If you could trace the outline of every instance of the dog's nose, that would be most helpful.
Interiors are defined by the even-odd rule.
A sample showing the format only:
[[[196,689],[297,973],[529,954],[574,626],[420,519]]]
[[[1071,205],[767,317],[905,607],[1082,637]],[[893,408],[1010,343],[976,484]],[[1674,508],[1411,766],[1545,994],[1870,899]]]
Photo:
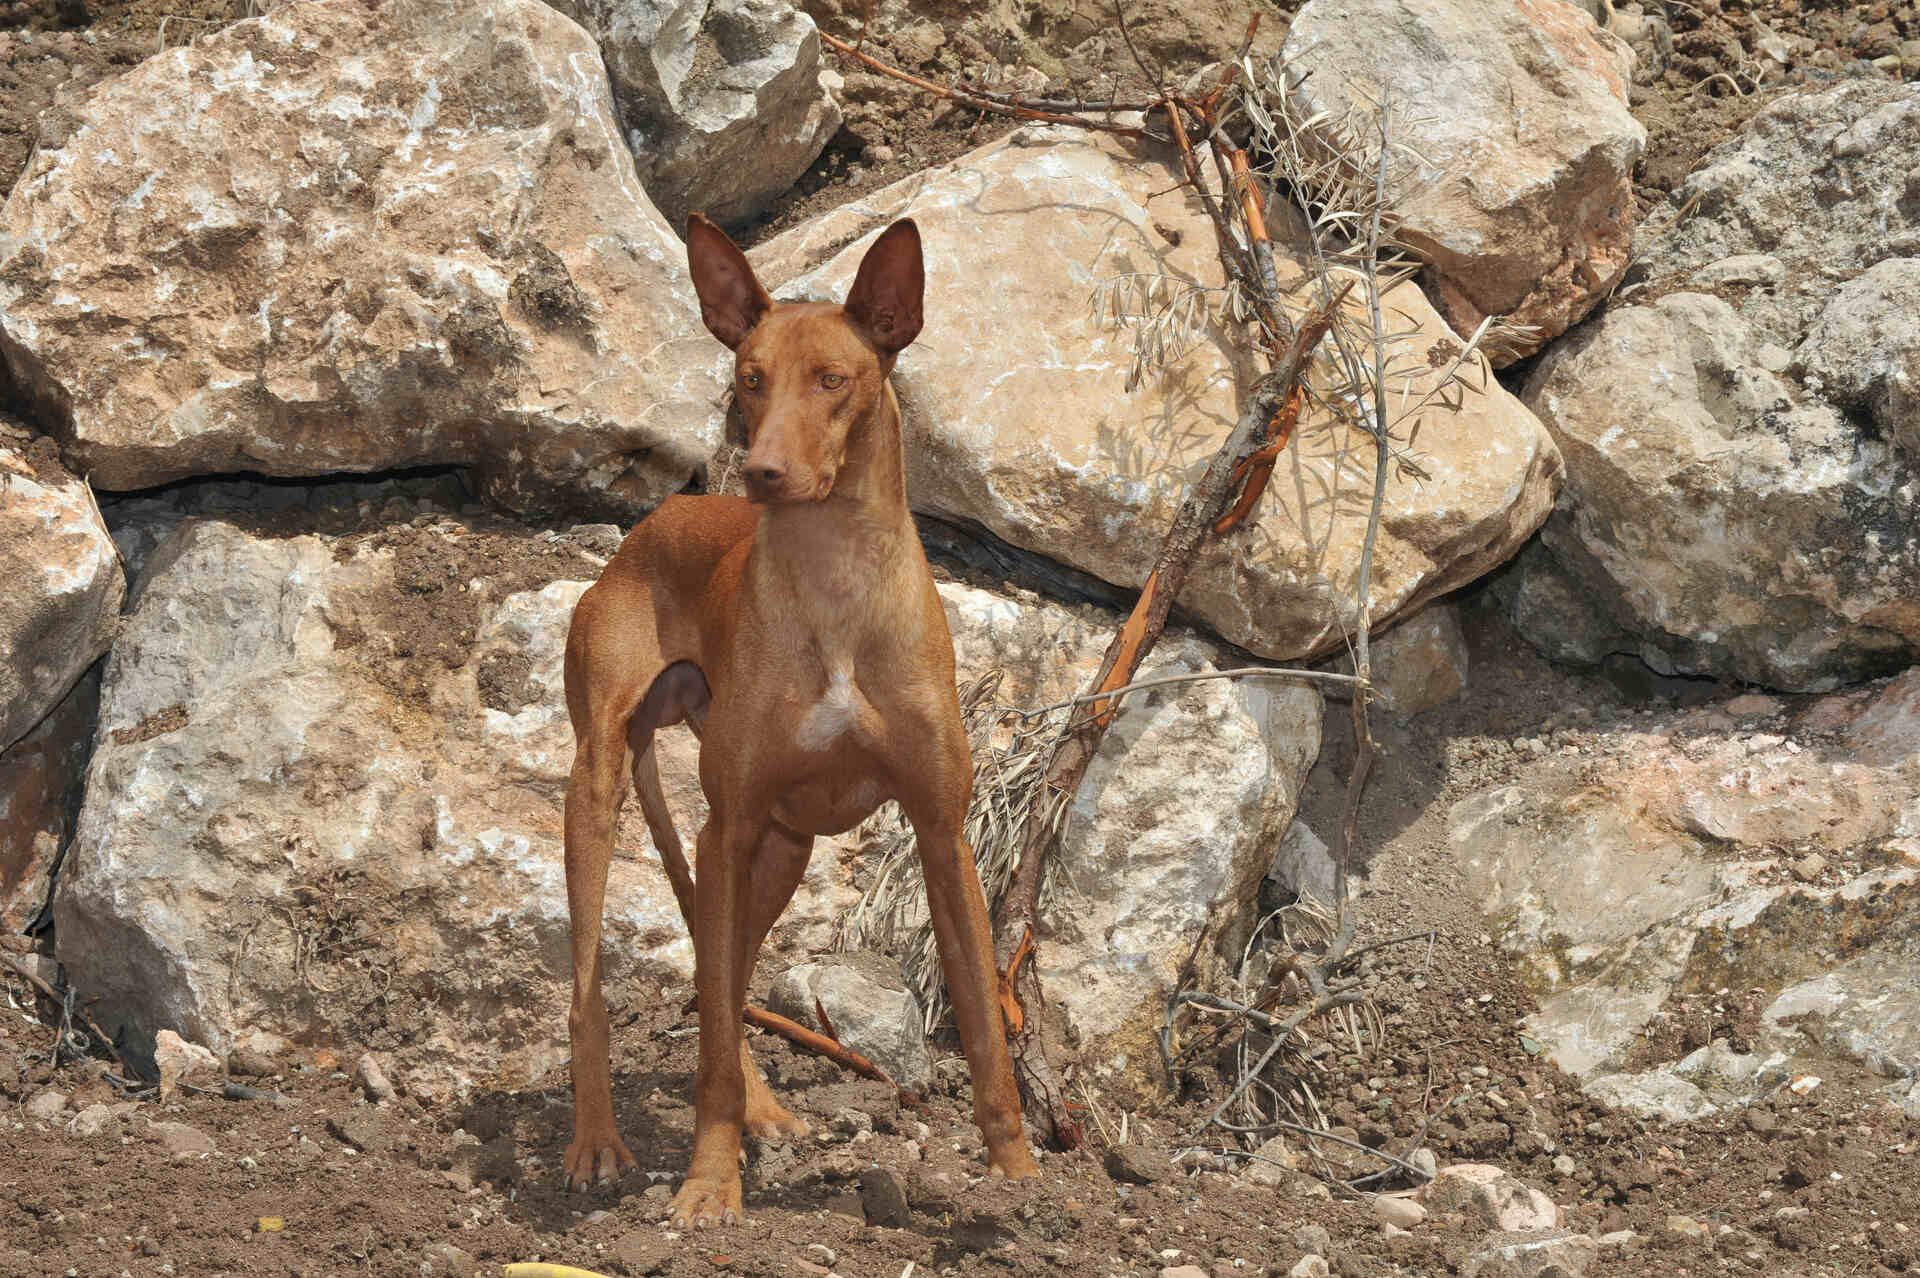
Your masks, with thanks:
[[[783,466],[771,462],[750,460],[745,466],[743,472],[745,481],[750,492],[770,492],[778,489],[786,477],[787,472]]]

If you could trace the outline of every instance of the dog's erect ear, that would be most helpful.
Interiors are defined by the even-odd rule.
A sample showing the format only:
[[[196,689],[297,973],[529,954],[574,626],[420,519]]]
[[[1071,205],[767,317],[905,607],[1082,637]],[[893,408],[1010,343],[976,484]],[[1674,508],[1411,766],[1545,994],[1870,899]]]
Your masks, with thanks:
[[[687,232],[688,258],[693,281],[701,306],[703,321],[711,333],[730,349],[737,349],[772,305],[772,299],[759,283],[743,253],[716,225],[700,213],[690,215]]]
[[[910,344],[922,328],[923,316],[924,271],[920,235],[913,220],[901,219],[888,228],[869,248],[860,266],[843,309],[885,356],[893,356]]]

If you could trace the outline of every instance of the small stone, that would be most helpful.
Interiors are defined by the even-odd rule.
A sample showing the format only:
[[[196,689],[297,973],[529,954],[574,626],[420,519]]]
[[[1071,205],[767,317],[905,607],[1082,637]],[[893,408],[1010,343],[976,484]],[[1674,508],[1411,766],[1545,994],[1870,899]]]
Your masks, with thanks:
[[[1297,1229],[1293,1236],[1293,1242],[1300,1251],[1307,1254],[1324,1256],[1331,1248],[1331,1239],[1329,1231],[1323,1226],[1310,1224]]]
[[[1571,1177],[1575,1175],[1577,1170],[1577,1165],[1571,1156],[1564,1154],[1559,1154],[1551,1161],[1555,1173],[1563,1177]]]
[[[1156,1153],[1138,1145],[1129,1144],[1111,1147],[1106,1153],[1104,1161],[1106,1172],[1116,1182],[1141,1185],[1155,1184],[1167,1180],[1172,1171],[1163,1154]]]
[[[160,1074],[159,1097],[163,1102],[171,1098],[182,1080],[196,1074],[217,1072],[220,1065],[218,1058],[205,1047],[187,1041],[171,1030],[163,1029],[155,1036],[154,1059]]]
[[[1328,1278],[1330,1271],[1328,1261],[1320,1254],[1308,1254],[1301,1257],[1288,1272],[1289,1278]]]
[[[1429,1182],[1436,1178],[1438,1169],[1437,1158],[1433,1150],[1426,1147],[1418,1147],[1410,1152],[1404,1160],[1414,1171],[1421,1180]]]
[[[1458,1270],[1463,1278],[1581,1278],[1597,1258],[1599,1247],[1591,1236],[1565,1231],[1498,1232],[1481,1240],[1475,1253],[1467,1258]]]
[[[1427,1214],[1426,1209],[1419,1203],[1410,1198],[1383,1195],[1374,1199],[1372,1206],[1374,1216],[1384,1224],[1403,1230],[1412,1229],[1424,1221]]]
[[[377,1058],[371,1052],[361,1055],[356,1065],[355,1080],[369,1100],[377,1102],[392,1102],[397,1092]]]
[[[852,1138],[864,1132],[871,1133],[873,1129],[873,1121],[871,1115],[863,1111],[847,1108],[842,1108],[834,1113],[829,1121],[829,1128],[834,1134],[844,1138]]]
[[[326,1124],[328,1132],[343,1143],[363,1152],[382,1152],[391,1145],[391,1136],[383,1117],[376,1111],[366,1108],[357,1108],[343,1115],[330,1116]]]
[[[1784,281],[1787,267],[1777,258],[1762,254],[1740,254],[1727,257],[1701,267],[1694,274],[1694,282],[1706,288],[1723,284],[1775,287]],[[1768,699],[1756,697],[1756,702]]]
[[[473,1278],[479,1271],[478,1261],[469,1253],[451,1244],[439,1243],[427,1248],[417,1271],[422,1278]]]
[[[1160,1271],[1160,1278],[1211,1278],[1207,1271],[1199,1266],[1190,1264],[1177,1266],[1163,1267]]]
[[[1711,1227],[1689,1216],[1681,1214],[1671,1214],[1665,1217],[1658,1235],[1660,1240],[1669,1242],[1710,1243],[1712,1235]]]
[[[1753,1108],[1747,1111],[1745,1121],[1750,1130],[1756,1134],[1769,1137],[1777,1131],[1779,1126],[1777,1117],[1767,1109]]]
[[[216,1151],[216,1145],[212,1137],[196,1128],[184,1123],[172,1122],[154,1122],[149,1124],[149,1134],[177,1160],[206,1157]]]
[[[267,1077],[281,1072],[278,1062],[264,1053],[248,1048],[238,1048],[229,1053],[227,1060],[227,1068],[230,1075],[246,1077]]]
[[[25,1111],[30,1118],[46,1122],[56,1121],[66,1108],[68,1101],[67,1095],[55,1089],[49,1088],[36,1093],[26,1104]]]
[[[806,1253],[807,1258],[817,1264],[831,1268],[838,1260],[837,1254],[832,1248],[820,1243],[807,1244]]]
[[[1827,860],[1820,853],[1810,853],[1794,862],[1791,868],[1793,876],[1800,882],[1809,883],[1817,881],[1829,866]]]
[[[1276,1187],[1291,1179],[1297,1170],[1297,1159],[1283,1137],[1273,1137],[1266,1141],[1249,1160],[1243,1175],[1249,1181],[1255,1184]]]
[[[892,1228],[908,1228],[911,1223],[911,1213],[904,1190],[895,1174],[886,1168],[872,1168],[860,1174],[860,1204],[866,1221],[870,1225]]]
[[[1810,1207],[1782,1207],[1775,1211],[1771,1227],[1776,1244],[1783,1249],[1793,1251],[1807,1250],[1820,1245],[1824,1239],[1813,1218]]]
[[[1486,1228],[1507,1232],[1517,1232],[1554,1229],[1558,1223],[1558,1209],[1547,1196],[1497,1167],[1485,1164],[1459,1163],[1443,1168],[1434,1182],[1423,1191],[1425,1205],[1431,1213],[1460,1212]]]
[[[80,1110],[67,1124],[68,1131],[77,1138],[87,1138],[97,1135],[113,1122],[114,1116],[112,1109],[103,1103],[94,1103]]]

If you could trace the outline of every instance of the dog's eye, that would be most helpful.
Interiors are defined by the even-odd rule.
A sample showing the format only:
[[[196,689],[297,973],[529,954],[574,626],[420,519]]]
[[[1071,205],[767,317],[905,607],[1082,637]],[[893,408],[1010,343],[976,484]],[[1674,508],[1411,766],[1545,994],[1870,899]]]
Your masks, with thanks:
[[[750,390],[758,389],[761,379],[760,375],[756,370],[743,373],[741,379],[743,386]]]
[[[842,375],[835,373],[826,373],[821,376],[821,384],[825,389],[832,390],[838,389],[845,384],[846,378]]]

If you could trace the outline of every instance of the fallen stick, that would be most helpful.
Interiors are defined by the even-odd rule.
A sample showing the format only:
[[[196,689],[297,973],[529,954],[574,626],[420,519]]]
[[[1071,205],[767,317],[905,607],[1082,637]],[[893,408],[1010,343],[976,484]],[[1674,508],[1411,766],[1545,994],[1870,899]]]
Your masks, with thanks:
[[[836,1040],[809,1029],[785,1017],[748,1004],[744,1011],[744,1018],[748,1024],[779,1034],[797,1045],[817,1053],[854,1072],[892,1087],[903,1104],[917,1110],[924,1110],[925,1104],[910,1091],[901,1086],[882,1068],[863,1055],[848,1048]]]

